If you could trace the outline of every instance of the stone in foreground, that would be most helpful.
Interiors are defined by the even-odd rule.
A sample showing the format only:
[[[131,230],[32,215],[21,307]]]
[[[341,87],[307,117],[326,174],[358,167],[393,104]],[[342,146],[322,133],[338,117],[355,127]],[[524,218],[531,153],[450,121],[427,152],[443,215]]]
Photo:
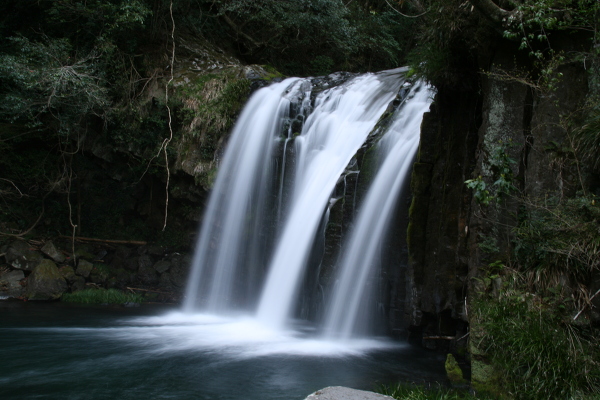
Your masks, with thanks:
[[[319,390],[308,396],[305,400],[393,400],[392,397],[372,392],[359,390],[343,387],[335,386],[337,387],[329,387]]]

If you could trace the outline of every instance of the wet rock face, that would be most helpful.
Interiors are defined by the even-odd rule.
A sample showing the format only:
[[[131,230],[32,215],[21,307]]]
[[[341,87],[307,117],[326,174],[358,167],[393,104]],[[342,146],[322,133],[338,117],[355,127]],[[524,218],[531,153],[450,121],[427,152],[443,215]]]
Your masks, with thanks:
[[[439,91],[429,113],[425,114],[421,129],[421,144],[411,179],[412,202],[409,213],[409,224],[407,232],[409,263],[407,274],[407,298],[404,317],[409,321],[411,333],[419,343],[429,348],[440,348],[448,345],[447,341],[441,340],[423,341],[422,337],[439,336],[453,336],[461,329],[462,306],[466,292],[469,252],[467,245],[468,229],[468,219],[470,211],[470,193],[464,184],[465,180],[470,179],[474,168],[479,120],[477,116],[480,109],[480,98],[469,93],[451,93]]]

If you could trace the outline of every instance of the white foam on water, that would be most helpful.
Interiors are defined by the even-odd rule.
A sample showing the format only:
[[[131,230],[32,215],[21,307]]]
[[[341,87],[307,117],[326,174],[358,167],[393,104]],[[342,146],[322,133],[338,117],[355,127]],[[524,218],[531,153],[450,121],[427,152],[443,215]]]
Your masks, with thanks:
[[[176,312],[160,316],[135,318],[121,321],[124,326],[111,328],[95,329],[104,338],[143,344],[151,352],[159,353],[188,352],[214,353],[223,358],[243,359],[270,356],[308,356],[331,357],[362,356],[376,350],[400,348],[405,345],[386,339],[327,340],[313,337],[301,330],[280,330],[274,329],[255,318],[248,316],[244,317],[228,318],[207,314],[193,314]],[[95,330],[84,328],[88,334]],[[72,331],[79,328],[62,328]]]

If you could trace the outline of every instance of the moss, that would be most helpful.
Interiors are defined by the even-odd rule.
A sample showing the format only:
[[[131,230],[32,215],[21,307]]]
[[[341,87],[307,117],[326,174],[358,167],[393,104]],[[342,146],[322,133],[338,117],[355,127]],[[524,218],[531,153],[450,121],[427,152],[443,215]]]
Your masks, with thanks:
[[[445,366],[446,374],[451,383],[455,384],[459,384],[464,382],[463,372],[462,371],[456,360],[452,354],[448,354],[445,362]]]
[[[499,375],[496,371],[493,366],[479,360],[473,360],[471,364],[471,385],[473,389],[482,394],[496,396],[500,398],[504,398],[507,397],[502,387]]]
[[[263,69],[268,73],[262,77],[262,79],[269,82],[273,80],[274,79],[283,78],[284,76],[283,74],[279,72],[276,68],[270,65],[262,65]]]

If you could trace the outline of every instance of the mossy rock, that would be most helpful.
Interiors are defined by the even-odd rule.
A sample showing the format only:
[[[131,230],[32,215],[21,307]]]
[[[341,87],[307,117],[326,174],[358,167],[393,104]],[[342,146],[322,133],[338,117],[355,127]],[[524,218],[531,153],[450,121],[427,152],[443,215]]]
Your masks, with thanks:
[[[77,275],[79,275],[85,278],[89,277],[89,276],[92,271],[94,267],[94,265],[90,262],[84,259],[80,259],[78,263],[76,271]]]
[[[59,270],[59,271],[64,278],[70,283],[74,282],[76,278],[75,271],[72,266],[62,266]]]
[[[30,300],[55,300],[61,297],[61,296],[68,288],[66,281],[52,260],[44,259],[40,263],[33,271],[28,278],[27,297]]]
[[[446,374],[448,378],[453,385],[460,384],[464,383],[463,373],[461,369],[456,360],[452,354],[448,354],[445,362],[445,366]]]
[[[493,396],[499,398],[508,398],[502,387],[500,378],[498,373],[492,365],[488,364],[483,361],[474,359],[471,363],[471,387],[477,392],[481,394]]]

